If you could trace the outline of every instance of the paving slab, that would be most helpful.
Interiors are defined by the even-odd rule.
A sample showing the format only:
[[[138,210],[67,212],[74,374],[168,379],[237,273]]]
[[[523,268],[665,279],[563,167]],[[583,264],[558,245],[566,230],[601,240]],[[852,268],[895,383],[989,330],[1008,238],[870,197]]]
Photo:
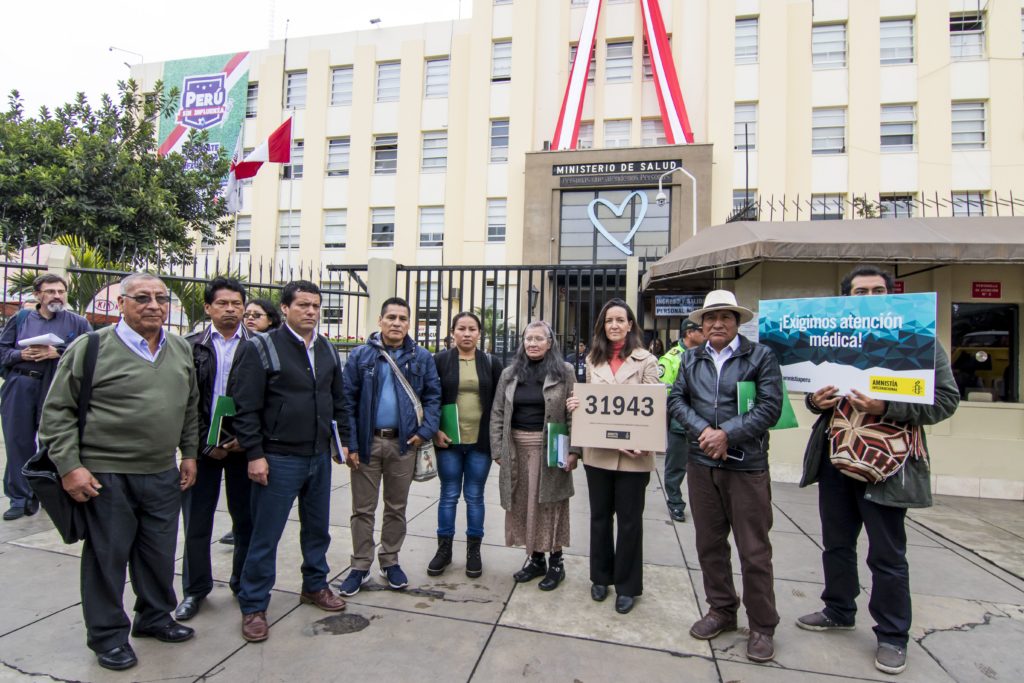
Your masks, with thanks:
[[[35,622],[63,609],[79,610],[80,594],[80,562],[76,557],[39,550],[22,548],[9,544],[2,544],[0,548],[0,574],[3,578],[3,598],[0,610],[0,636]],[[44,572],[46,578],[42,582],[39,575]]]

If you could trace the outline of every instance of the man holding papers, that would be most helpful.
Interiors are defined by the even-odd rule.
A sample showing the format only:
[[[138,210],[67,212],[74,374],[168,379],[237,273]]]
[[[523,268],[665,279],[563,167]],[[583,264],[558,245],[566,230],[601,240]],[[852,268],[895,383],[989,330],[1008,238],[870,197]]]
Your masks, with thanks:
[[[211,326],[185,337],[191,344],[199,389],[199,449],[196,484],[183,495],[182,507],[185,535],[182,583],[183,599],[174,613],[178,621],[187,621],[197,614],[204,599],[212,590],[211,545],[214,516],[220,494],[222,473],[225,483],[228,508],[236,541],[229,584],[233,593],[238,594],[240,576],[252,531],[247,460],[232,433],[230,415],[234,414],[234,405],[228,390],[231,371],[240,346],[251,334],[241,322],[246,296],[244,287],[235,279],[217,278],[208,284],[204,293],[204,311],[211,321]]]
[[[67,345],[75,338],[90,331],[91,327],[85,318],[65,310],[68,286],[62,278],[53,274],[44,274],[33,281],[33,291],[37,302],[35,310],[21,310],[9,319],[0,336],[0,373],[5,379],[0,390],[0,411],[7,456],[4,478],[4,493],[10,501],[9,509],[3,515],[4,520],[11,521],[36,512],[38,507],[21,469],[36,451],[36,434],[41,416],[42,404],[51,383],[57,362]]]
[[[773,635],[779,621],[773,586],[772,550],[769,538],[772,521],[770,479],[768,469],[768,430],[778,421],[782,408],[780,363],[770,349],[738,334],[738,326],[754,317],[751,310],[737,305],[734,293],[718,289],[707,294],[703,307],[690,314],[690,320],[701,325],[708,342],[684,355],[667,403],[671,417],[683,425],[693,441],[690,446],[686,478],[696,537],[696,544],[709,611],[689,629],[693,637],[706,640],[736,629],[739,600],[733,583],[729,534],[731,530],[741,561],[744,603],[750,632],[746,654],[751,661],[766,662],[774,658]],[[739,412],[738,387],[743,381],[755,383],[755,404],[748,412]]]

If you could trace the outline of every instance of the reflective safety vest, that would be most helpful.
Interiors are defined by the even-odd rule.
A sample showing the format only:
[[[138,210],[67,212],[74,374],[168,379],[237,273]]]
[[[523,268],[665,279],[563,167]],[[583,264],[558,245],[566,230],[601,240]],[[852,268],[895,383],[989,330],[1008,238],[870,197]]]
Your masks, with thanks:
[[[677,377],[683,356],[688,349],[680,341],[665,353],[659,360],[659,378],[669,389],[669,393]]]

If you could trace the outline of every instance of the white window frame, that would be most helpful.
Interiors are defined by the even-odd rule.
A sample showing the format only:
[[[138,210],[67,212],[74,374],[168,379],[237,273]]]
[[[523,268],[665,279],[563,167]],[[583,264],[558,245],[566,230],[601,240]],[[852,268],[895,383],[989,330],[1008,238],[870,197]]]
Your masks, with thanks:
[[[487,203],[487,242],[492,243],[501,243],[505,242],[507,234],[507,198],[488,198]]]
[[[353,84],[354,71],[353,66],[332,67],[331,78],[331,106],[348,106],[352,104]]]
[[[445,214],[443,206],[422,206],[419,212],[419,248],[434,248],[443,247],[445,227]]]
[[[961,216],[985,216],[985,192],[980,191],[951,192],[952,214],[954,217]]]
[[[448,140],[447,131],[424,131],[422,135],[421,168],[422,172],[445,172],[447,164],[447,146]]]
[[[308,81],[308,75],[306,70],[288,72],[286,78],[286,101],[285,108],[291,110],[304,109],[306,105]]]
[[[758,202],[756,188],[741,188],[733,190],[732,214],[737,216],[740,211],[746,207],[749,199],[750,209],[754,214],[754,218],[744,218],[744,220],[757,220]]]
[[[278,248],[283,250],[298,249],[300,245],[301,229],[301,211],[279,211],[278,226]]]
[[[586,122],[581,122],[579,127],[578,134],[577,149],[589,149],[593,148],[594,142],[594,121],[588,121]]]
[[[649,118],[641,120],[641,146],[658,146],[667,144],[667,140],[662,119],[660,118]]]
[[[251,119],[256,118],[258,114],[258,106],[259,84],[255,82],[249,82],[247,86],[245,113],[245,119]]]
[[[616,40],[606,42],[605,79],[606,83],[623,83],[631,81],[633,65],[633,40]]]
[[[745,17],[735,19],[735,35],[734,56],[735,64],[750,64],[757,63],[759,58],[759,17]]]
[[[631,144],[631,125],[632,123],[630,119],[610,119],[604,121],[604,148],[629,147]]]
[[[819,108],[812,110],[812,155],[822,155],[845,154],[846,150],[845,138],[846,134],[846,108]]]
[[[915,200],[913,194],[905,193],[892,193],[879,196],[879,217],[885,219],[902,218],[913,217],[914,212]]]
[[[985,12],[950,13],[949,27],[950,33],[950,58],[954,61],[980,59],[985,57],[985,35],[986,19]]]
[[[812,194],[810,212],[810,220],[839,220],[843,219],[845,211],[845,196],[841,193],[826,193],[824,194]]]
[[[293,140],[291,146],[289,163],[282,166],[282,178],[287,179],[301,179],[304,174],[304,140]]]
[[[371,209],[371,223],[370,248],[393,248],[395,244],[395,211],[394,207],[375,207]]]
[[[914,19],[882,19],[880,23],[880,64],[884,65],[899,64],[908,64],[914,62]]]
[[[351,140],[349,136],[328,139],[327,160],[326,173],[328,177],[340,177],[349,175],[350,164]]]
[[[589,84],[594,84],[596,73],[596,60],[592,54],[588,63],[587,82]],[[570,72],[574,63],[578,49],[578,44],[570,44],[569,59],[569,66]]]
[[[509,142],[510,120],[506,118],[501,119],[492,119],[490,122],[490,129],[489,140],[490,148],[489,159],[490,163],[507,163],[509,156]]]
[[[373,173],[376,175],[393,175],[397,173],[398,148],[398,134],[383,134],[374,136],[373,147]]]
[[[986,103],[982,101],[971,101],[967,102],[952,102],[951,107],[951,119],[952,149],[957,150],[984,149],[986,145]]]
[[[449,93],[450,69],[450,60],[448,56],[427,59],[425,64],[424,89],[424,99],[443,98],[447,98]]]
[[[845,23],[812,25],[812,65],[814,69],[822,69],[845,68],[847,64],[847,27]]]
[[[734,150],[738,151],[757,150],[757,134],[758,102],[739,102],[734,104]],[[744,123],[748,124],[746,132],[746,145],[745,138]]]
[[[239,215],[236,222],[234,248],[235,253],[249,253],[251,249],[252,225],[252,215]]]
[[[890,105],[882,105],[880,111],[880,148],[882,152],[907,152],[914,151],[916,142],[916,108],[914,104],[894,104]]]
[[[347,209],[325,209],[323,215],[323,247],[325,250],[330,249],[345,249],[347,245]]]
[[[376,96],[376,102],[396,102],[400,99],[401,61],[386,61],[377,63]]]
[[[511,80],[512,52],[512,42],[509,40],[495,41],[492,45],[491,82],[506,82]]]

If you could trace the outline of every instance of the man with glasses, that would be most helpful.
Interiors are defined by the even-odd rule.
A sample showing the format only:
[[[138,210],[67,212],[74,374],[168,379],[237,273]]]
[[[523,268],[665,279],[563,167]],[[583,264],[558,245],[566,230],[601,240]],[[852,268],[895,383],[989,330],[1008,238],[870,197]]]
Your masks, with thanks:
[[[176,602],[173,583],[175,552],[182,493],[195,482],[198,425],[197,404],[199,394],[191,347],[183,338],[164,330],[171,301],[166,285],[155,275],[140,273],[122,279],[118,306],[122,316],[119,322],[98,332],[99,343],[89,412],[81,438],[78,429],[78,398],[84,371],[87,344],[80,340],[70,345],[59,363],[43,408],[39,437],[47,446],[68,494],[83,505],[87,529],[81,557],[81,598],[88,643],[103,668],[122,671],[138,663],[127,637],[152,638],[173,644],[190,639],[195,632],[171,618]],[[122,606],[127,565],[135,598],[133,623]],[[175,457],[179,448],[182,456],[180,470]]]
[[[182,578],[183,599],[174,613],[178,621],[187,621],[198,613],[203,600],[213,589],[211,550],[213,524],[223,475],[234,540],[233,559],[229,587],[237,596],[242,568],[248,549],[252,528],[250,509],[250,483],[244,451],[233,436],[228,417],[223,420],[220,438],[215,445],[208,445],[208,434],[218,401],[228,395],[229,378],[241,345],[250,335],[241,318],[245,306],[246,290],[237,280],[219,277],[208,283],[204,293],[204,311],[212,322],[207,328],[185,337],[191,343],[199,392],[199,450],[196,485],[185,493],[182,504],[185,538]]]
[[[65,309],[67,300],[67,285],[64,279],[54,274],[43,274],[33,281],[33,290],[37,303],[34,309],[23,309],[9,319],[0,336],[0,373],[6,378],[0,389],[0,412],[7,457],[4,479],[4,493],[9,501],[9,508],[2,516],[8,521],[35,514],[39,507],[21,470],[36,450],[36,434],[39,424],[42,405],[60,357],[69,342],[92,329],[86,319]],[[23,346],[19,342],[50,334],[54,336],[53,342]]]

